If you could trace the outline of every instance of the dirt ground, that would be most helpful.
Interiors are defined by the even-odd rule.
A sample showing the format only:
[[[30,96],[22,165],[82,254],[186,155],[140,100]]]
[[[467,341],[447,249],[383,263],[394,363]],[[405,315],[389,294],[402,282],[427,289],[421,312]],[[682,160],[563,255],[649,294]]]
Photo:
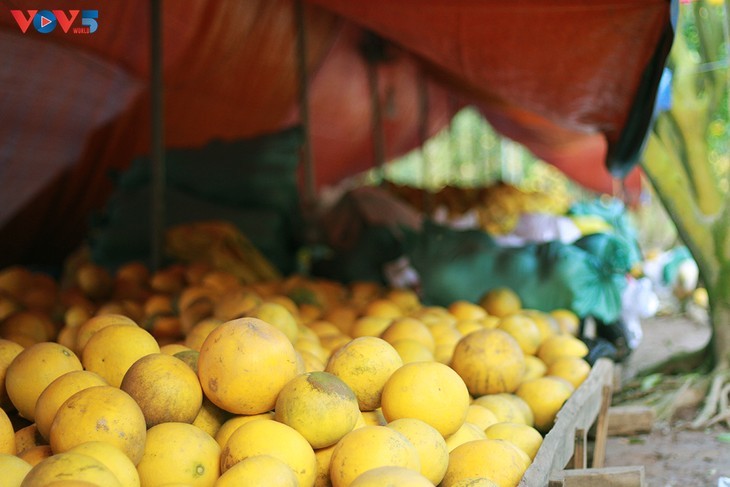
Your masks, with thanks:
[[[721,441],[717,436],[730,432],[725,425],[716,425],[708,430],[696,431],[685,427],[698,412],[694,407],[681,409],[669,419],[659,416],[651,433],[625,437],[610,437],[607,445],[606,466],[644,466],[646,483],[650,487],[730,487],[730,443]],[[697,350],[707,343],[710,333],[704,314],[693,313],[688,316],[659,317],[643,321],[644,337],[639,347],[621,367],[621,384],[629,384],[638,372],[658,363],[677,352]]]

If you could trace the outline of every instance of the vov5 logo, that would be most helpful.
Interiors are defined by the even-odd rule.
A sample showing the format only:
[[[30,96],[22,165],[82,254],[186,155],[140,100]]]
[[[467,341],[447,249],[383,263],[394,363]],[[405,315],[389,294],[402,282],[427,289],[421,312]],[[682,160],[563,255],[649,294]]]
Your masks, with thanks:
[[[98,29],[98,10],[26,10],[27,14],[20,10],[11,10],[11,13],[22,31],[25,34],[32,23],[36,31],[43,34],[47,34],[54,31],[59,25],[64,33],[83,34],[93,34]],[[72,26],[78,17],[80,12],[80,26]]]

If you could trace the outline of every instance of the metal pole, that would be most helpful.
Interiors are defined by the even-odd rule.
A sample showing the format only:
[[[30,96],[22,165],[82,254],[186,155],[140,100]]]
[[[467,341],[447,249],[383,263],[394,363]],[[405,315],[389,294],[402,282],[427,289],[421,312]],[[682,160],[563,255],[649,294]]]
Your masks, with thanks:
[[[316,198],[315,177],[315,171],[311,145],[309,99],[309,80],[307,66],[307,40],[303,0],[295,0],[295,7],[297,46],[297,62],[299,86],[299,100],[301,120],[304,136],[304,140],[301,153],[304,171],[303,204],[307,238],[314,238],[312,234],[314,230],[312,221]]]
[[[150,5],[151,30],[150,35],[150,85],[151,107],[151,162],[152,166],[151,179],[151,266],[153,270],[159,269],[162,263],[165,223],[165,171],[164,140],[163,95],[162,52],[162,16],[161,12],[162,0],[151,0]]]
[[[375,167],[378,169],[378,184],[382,184],[385,179],[385,153],[381,103],[379,89],[379,83],[378,66],[375,60],[367,59],[367,70],[369,86],[371,97],[371,108],[372,112],[371,121],[371,128],[373,136],[373,146]]]

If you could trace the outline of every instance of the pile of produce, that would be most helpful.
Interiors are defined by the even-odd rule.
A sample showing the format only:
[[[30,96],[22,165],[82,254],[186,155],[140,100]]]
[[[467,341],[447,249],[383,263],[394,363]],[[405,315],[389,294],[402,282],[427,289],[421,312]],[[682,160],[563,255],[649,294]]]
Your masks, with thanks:
[[[205,262],[176,264],[154,272],[139,263],[127,263],[112,273],[92,263],[80,264],[66,284],[18,266],[0,270],[0,468],[5,486],[34,487],[72,480],[100,486],[225,486],[258,485],[324,486],[423,485],[458,486],[480,479],[479,485],[516,486],[533,460],[559,409],[590,372],[585,344],[575,337],[579,320],[567,310],[545,312],[523,309],[517,294],[506,288],[489,290],[478,302],[456,301],[447,306],[424,306],[415,292],[362,281],[345,284],[297,275],[250,284]]]
[[[568,210],[572,202],[568,194],[543,191],[527,191],[504,182],[497,182],[489,186],[472,188],[452,186],[446,186],[435,192],[428,192],[420,188],[392,184],[388,184],[387,189],[423,213],[428,204],[431,213],[438,209],[445,210],[448,220],[458,219],[473,211],[479,228],[493,235],[502,235],[510,233],[518,223],[522,213],[544,213],[563,216]]]

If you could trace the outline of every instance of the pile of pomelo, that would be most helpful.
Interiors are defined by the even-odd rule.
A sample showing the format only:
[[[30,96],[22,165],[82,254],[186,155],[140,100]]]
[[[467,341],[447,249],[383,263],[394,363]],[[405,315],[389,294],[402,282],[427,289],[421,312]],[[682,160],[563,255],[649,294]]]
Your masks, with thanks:
[[[154,272],[134,262],[112,274],[90,263],[79,267],[70,281],[61,283],[18,266],[0,271],[0,468],[3,486],[335,486],[515,486],[532,462],[560,407],[590,372],[585,344],[575,337],[579,319],[568,310],[545,312],[522,309],[518,295],[507,289],[492,289],[478,304],[459,300],[448,307],[424,306],[412,290],[387,288],[371,282],[340,283],[294,276],[275,282],[242,285],[233,275],[200,264],[176,265]]]

